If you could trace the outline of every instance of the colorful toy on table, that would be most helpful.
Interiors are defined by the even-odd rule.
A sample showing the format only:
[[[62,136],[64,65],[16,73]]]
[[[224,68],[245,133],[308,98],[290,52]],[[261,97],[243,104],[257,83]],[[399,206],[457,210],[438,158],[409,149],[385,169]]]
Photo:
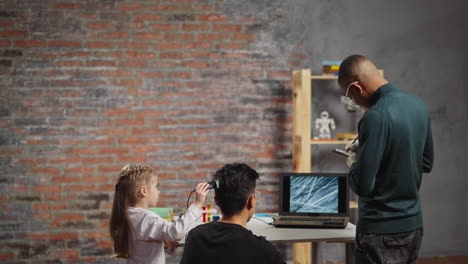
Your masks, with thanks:
[[[208,204],[202,208],[202,222],[205,223],[211,222],[215,220],[214,219],[217,213],[217,210],[211,208],[211,204],[210,203],[206,203]],[[219,216],[218,216],[216,221],[219,220]]]
[[[207,213],[207,222],[211,222],[212,217],[211,219],[211,213]],[[211,210],[211,204],[209,203],[207,203],[206,210],[209,211]]]

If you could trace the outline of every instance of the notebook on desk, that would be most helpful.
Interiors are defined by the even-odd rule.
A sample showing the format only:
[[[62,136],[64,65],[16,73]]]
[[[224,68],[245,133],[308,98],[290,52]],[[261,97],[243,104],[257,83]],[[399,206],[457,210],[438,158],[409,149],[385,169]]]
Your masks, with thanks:
[[[348,187],[347,174],[343,173],[282,173],[280,183],[280,205],[278,217],[274,220],[273,224],[278,227],[307,227],[330,228],[345,228],[349,220],[349,208]]]

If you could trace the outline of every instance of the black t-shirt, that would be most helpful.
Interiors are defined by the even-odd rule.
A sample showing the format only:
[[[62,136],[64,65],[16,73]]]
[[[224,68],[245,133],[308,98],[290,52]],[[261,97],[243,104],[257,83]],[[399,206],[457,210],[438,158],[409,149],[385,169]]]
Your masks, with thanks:
[[[190,231],[186,239],[184,251],[180,264],[209,264],[213,263],[234,264],[259,264],[264,263],[266,264],[285,263],[279,255],[278,250],[270,242],[266,241],[264,237],[260,237],[255,235],[250,231],[239,225],[220,222],[211,222],[197,227]]]

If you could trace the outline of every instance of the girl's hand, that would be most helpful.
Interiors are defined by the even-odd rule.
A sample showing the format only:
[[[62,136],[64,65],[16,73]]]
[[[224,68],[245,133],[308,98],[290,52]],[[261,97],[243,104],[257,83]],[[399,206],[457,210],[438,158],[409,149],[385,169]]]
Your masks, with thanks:
[[[165,247],[166,248],[168,249],[168,253],[173,253],[176,248],[178,247],[179,243],[176,241],[164,241]]]
[[[202,183],[198,183],[196,186],[195,191],[196,197],[195,195],[195,200],[193,204],[197,206],[198,208],[202,208],[209,190],[209,184],[206,182]]]

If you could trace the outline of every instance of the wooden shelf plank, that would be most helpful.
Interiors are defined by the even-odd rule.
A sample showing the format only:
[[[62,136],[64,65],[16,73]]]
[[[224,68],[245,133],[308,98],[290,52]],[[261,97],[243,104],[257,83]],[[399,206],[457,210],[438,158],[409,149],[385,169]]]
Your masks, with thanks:
[[[338,78],[338,76],[330,75],[311,75],[311,79],[314,80],[337,80]]]
[[[332,145],[336,144],[337,145],[342,144],[346,144],[350,141],[348,140],[315,140],[311,139],[311,144],[314,145],[320,145],[325,144]]]

